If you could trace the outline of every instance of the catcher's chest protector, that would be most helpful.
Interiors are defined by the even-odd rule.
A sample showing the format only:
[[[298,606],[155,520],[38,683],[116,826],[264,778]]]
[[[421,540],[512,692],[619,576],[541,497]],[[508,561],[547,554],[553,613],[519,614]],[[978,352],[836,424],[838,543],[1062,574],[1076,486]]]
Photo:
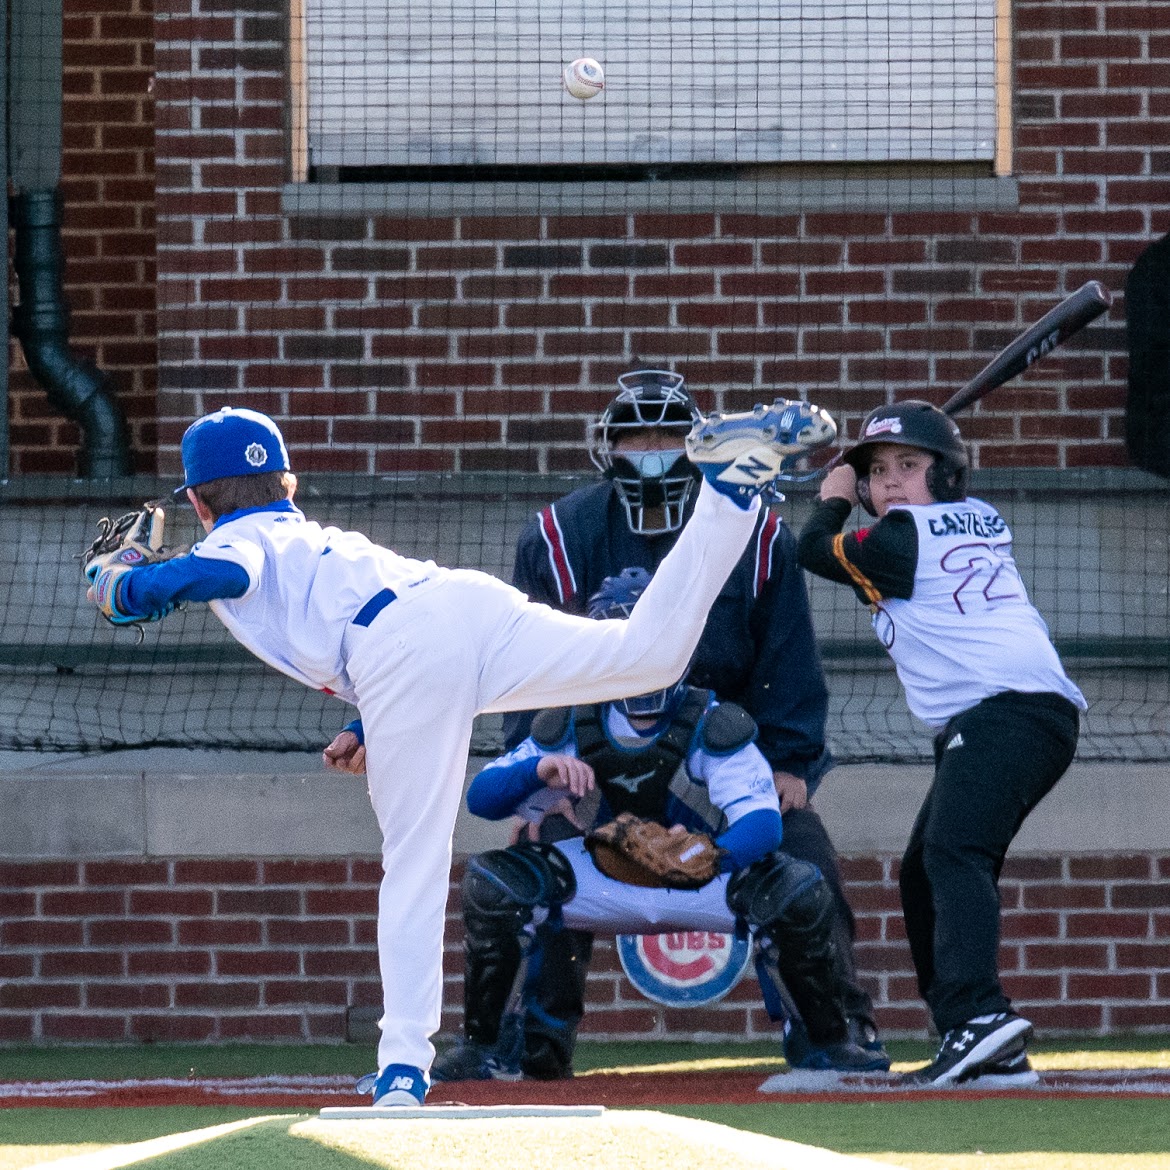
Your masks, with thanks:
[[[609,740],[601,726],[601,707],[579,708],[576,713],[576,735],[578,756],[593,768],[598,786],[615,817],[625,811],[646,819],[660,820],[664,816],[671,782],[681,768],[685,774],[686,758],[707,703],[709,693],[689,687],[682,703],[670,725],[657,739],[638,751],[615,747]]]

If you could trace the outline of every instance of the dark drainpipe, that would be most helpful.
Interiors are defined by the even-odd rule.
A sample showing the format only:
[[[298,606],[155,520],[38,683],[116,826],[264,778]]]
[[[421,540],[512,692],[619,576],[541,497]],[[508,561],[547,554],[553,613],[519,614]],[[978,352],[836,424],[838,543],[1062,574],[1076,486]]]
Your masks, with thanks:
[[[13,195],[9,205],[14,238],[14,264],[20,302],[13,312],[13,332],[19,339],[31,374],[46,392],[50,405],[82,427],[83,441],[79,471],[83,477],[107,478],[131,473],[126,423],[114,399],[109,377],[74,354],[69,345],[69,307],[63,292],[64,257],[61,242],[62,200],[58,187],[61,163],[62,73],[62,0],[11,0],[9,155]]]

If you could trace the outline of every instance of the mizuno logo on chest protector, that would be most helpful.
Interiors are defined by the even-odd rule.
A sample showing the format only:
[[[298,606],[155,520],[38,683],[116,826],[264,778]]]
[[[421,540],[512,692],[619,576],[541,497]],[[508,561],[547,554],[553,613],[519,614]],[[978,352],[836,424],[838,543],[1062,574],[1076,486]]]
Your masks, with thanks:
[[[607,782],[632,793],[637,791],[638,787],[647,780],[653,778],[656,774],[656,770],[652,770],[633,776],[623,773],[607,778]]]

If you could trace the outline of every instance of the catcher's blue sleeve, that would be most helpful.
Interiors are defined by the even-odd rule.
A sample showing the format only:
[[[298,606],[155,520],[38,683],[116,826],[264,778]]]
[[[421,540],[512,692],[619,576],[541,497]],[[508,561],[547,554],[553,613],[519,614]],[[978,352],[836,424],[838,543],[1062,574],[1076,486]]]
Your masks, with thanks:
[[[736,870],[746,867],[779,847],[782,839],[782,821],[779,812],[768,809],[757,809],[736,820],[716,841],[717,845],[728,851],[730,855],[725,864],[726,870]]]
[[[518,748],[488,765],[473,779],[466,796],[467,809],[474,815],[491,820],[500,820],[512,815],[523,801],[544,786],[536,771],[542,755],[531,740],[525,740]],[[525,747],[533,748],[535,755],[524,752]]]
[[[215,599],[241,597],[249,587],[249,574],[240,566],[232,562],[187,554],[167,561],[132,569],[118,583],[116,609],[126,617],[147,617],[164,612],[172,605],[186,601],[206,602]]]

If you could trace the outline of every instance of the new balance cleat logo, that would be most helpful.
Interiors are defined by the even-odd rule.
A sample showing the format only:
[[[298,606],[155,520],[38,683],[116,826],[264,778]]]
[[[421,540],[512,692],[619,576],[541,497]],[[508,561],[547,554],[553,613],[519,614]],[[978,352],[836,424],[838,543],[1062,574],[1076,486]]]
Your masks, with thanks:
[[[389,1087],[389,1091],[398,1090],[412,1091],[414,1084],[413,1078],[406,1076],[395,1076],[392,1081]]]

